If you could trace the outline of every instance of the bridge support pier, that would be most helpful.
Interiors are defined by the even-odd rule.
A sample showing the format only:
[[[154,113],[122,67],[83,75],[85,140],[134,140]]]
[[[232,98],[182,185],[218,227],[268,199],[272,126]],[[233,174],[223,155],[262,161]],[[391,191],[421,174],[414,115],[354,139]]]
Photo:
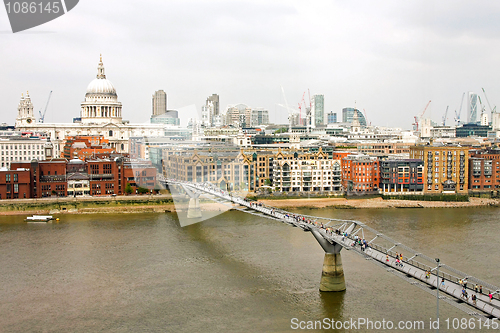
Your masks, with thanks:
[[[189,203],[188,207],[187,218],[201,218],[202,216],[202,214],[199,202],[199,198],[197,198],[191,197]]]
[[[345,281],[342,263],[341,256],[340,252],[338,253],[325,253],[323,266],[321,280],[319,290],[322,291],[346,291]]]
[[[313,229],[311,232],[325,252],[325,254],[319,291],[331,292],[346,291],[345,281],[341,257],[340,253],[342,246],[336,243],[332,244],[324,238],[318,230]]]
[[[202,218],[202,214],[200,205],[199,200],[200,193],[196,192],[188,187],[186,186],[182,186],[187,194],[190,198],[189,204],[188,207],[187,218],[193,219],[196,218]]]

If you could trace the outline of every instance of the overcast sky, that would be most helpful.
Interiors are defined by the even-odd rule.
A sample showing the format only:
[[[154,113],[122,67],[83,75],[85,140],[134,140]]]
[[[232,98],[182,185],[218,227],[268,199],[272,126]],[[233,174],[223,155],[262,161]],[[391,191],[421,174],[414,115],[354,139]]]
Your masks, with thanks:
[[[78,117],[87,86],[96,76],[99,56],[102,52],[107,77],[116,87],[119,99],[123,104],[123,117],[135,123],[147,122],[151,113],[151,96],[155,90],[164,89],[168,94],[168,109],[179,109],[184,124],[188,113],[195,109],[199,112],[207,97],[214,93],[220,94],[221,110],[229,104],[243,103],[253,107],[263,107],[269,109],[271,121],[286,122],[287,111],[275,104],[284,102],[280,86],[284,88],[288,104],[295,108],[305,92],[325,95],[325,111],[335,111],[340,116],[342,108],[355,106],[366,111],[367,119],[375,125],[411,128],[413,116],[421,113],[428,101],[432,101],[426,113],[439,122],[449,104],[448,123],[453,123],[453,112],[459,109],[463,91],[477,91],[485,103],[481,88],[485,89],[492,106],[500,102],[499,60],[500,42],[500,2],[488,0],[480,1],[424,1],[330,1],[152,1],[82,0],[74,9],[58,19],[24,32],[12,34],[5,9],[0,9],[0,122],[14,123],[21,93],[29,90],[37,111],[44,108],[50,89],[54,92],[47,111],[46,122],[70,122],[73,117]],[[466,119],[465,100],[461,119]]]

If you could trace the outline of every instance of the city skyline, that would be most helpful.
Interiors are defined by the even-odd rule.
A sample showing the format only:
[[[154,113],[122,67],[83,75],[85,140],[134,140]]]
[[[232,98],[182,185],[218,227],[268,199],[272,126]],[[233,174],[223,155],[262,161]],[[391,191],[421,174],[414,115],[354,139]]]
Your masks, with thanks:
[[[347,3],[313,2],[174,2],[166,4],[149,1],[141,2],[142,9],[115,0],[104,3],[88,0],[60,19],[19,34],[8,33],[9,27],[6,12],[0,10],[0,38],[2,42],[1,90],[3,122],[14,123],[21,93],[29,91],[35,107],[35,115],[44,108],[50,91],[54,91],[46,115],[46,122],[68,122],[79,116],[86,86],[94,78],[98,57],[102,53],[108,77],[116,86],[119,99],[123,104],[123,118],[134,122],[148,122],[151,108],[151,94],[162,88],[169,97],[169,108],[179,110],[181,115],[195,111],[199,114],[206,98],[215,93],[219,95],[221,113],[230,104],[244,103],[252,107],[262,107],[269,110],[271,122],[286,123],[287,111],[276,104],[285,102],[281,92],[283,86],[288,104],[295,109],[305,93],[324,95],[324,111],[340,114],[343,108],[354,107],[366,111],[368,121],[374,125],[410,128],[414,117],[423,111],[427,102],[432,99],[426,114],[439,123],[449,104],[448,124],[453,123],[454,111],[459,109],[462,93],[472,91],[483,97],[481,87],[485,89],[492,107],[500,101],[499,85],[493,74],[498,67],[494,58],[500,35],[496,19],[500,6],[486,1],[473,2],[390,2],[383,5],[362,1]],[[461,117],[466,120],[465,100]],[[182,125],[188,121],[183,115]],[[489,108],[482,97],[487,112]]]

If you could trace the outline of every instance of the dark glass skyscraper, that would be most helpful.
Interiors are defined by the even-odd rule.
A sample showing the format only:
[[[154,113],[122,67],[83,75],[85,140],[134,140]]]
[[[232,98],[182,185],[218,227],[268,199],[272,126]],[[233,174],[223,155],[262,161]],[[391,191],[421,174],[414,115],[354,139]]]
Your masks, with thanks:
[[[359,122],[361,126],[365,126],[367,125],[366,120],[364,116],[358,109],[350,108],[345,108],[343,109],[342,110],[342,122],[347,123],[352,123],[353,117],[355,112],[357,113],[357,117]]]

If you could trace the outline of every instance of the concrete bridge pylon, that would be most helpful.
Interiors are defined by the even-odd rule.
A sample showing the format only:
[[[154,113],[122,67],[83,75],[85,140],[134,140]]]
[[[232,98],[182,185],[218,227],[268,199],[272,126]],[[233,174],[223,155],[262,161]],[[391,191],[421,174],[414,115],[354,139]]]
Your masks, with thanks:
[[[183,187],[185,191],[190,198],[188,207],[187,218],[191,219],[195,219],[202,218],[202,214],[199,199],[199,197],[201,193],[195,191],[188,187],[183,185]]]
[[[346,289],[344,273],[342,264],[341,253],[342,246],[338,244],[329,242],[321,235],[319,231],[313,229],[311,232],[325,252],[321,278],[319,290],[325,292],[334,292],[345,291]]]

